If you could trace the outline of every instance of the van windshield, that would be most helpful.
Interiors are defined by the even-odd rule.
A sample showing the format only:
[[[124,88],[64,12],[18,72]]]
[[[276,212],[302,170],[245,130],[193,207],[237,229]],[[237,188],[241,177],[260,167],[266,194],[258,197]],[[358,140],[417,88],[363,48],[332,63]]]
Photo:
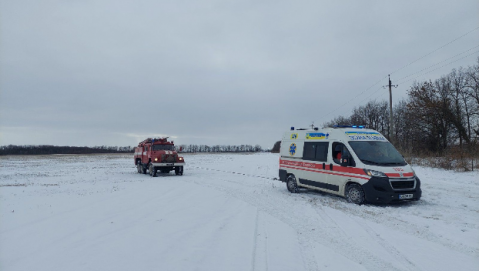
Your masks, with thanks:
[[[349,141],[350,145],[358,157],[363,163],[371,165],[386,166],[403,166],[407,164],[401,154],[397,151],[391,143],[386,141]]]

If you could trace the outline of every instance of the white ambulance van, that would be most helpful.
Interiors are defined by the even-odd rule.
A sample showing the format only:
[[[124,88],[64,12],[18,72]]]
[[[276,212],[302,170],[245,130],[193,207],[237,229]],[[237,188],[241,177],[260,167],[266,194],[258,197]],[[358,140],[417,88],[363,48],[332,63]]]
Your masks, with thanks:
[[[407,164],[403,157],[385,137],[375,130],[367,129],[362,126],[336,126],[329,128],[293,129],[284,134],[281,144],[279,177],[281,181],[286,182],[287,189],[292,193],[297,193],[299,187],[318,190],[342,196],[352,203],[361,204],[365,202],[376,203],[387,203],[410,200],[419,200],[421,196],[420,181],[411,166]]]

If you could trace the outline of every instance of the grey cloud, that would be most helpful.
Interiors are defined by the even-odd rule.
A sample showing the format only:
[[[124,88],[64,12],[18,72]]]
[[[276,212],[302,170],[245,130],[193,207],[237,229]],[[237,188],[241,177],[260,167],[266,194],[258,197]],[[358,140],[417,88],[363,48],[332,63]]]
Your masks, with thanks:
[[[363,95],[339,109],[344,103],[388,74],[469,30],[477,26],[478,1],[464,1],[460,4],[432,1],[384,1],[176,1],[11,1],[1,3],[1,77],[0,126],[2,135],[0,144],[54,144],[61,141],[65,144],[112,145],[133,144],[131,134],[165,134],[177,136],[177,142],[204,144],[259,144],[269,148],[289,126],[307,126],[313,121],[318,125],[340,114],[347,114],[366,96],[388,81],[382,82]],[[392,76],[393,80],[452,56],[479,43],[478,35],[470,35]],[[455,67],[471,65],[474,61],[472,57],[419,79],[436,78]],[[404,85],[395,91],[395,98],[405,97],[408,85]],[[387,92],[379,92],[370,98],[387,99]],[[26,131],[39,135],[31,138],[20,135]]]

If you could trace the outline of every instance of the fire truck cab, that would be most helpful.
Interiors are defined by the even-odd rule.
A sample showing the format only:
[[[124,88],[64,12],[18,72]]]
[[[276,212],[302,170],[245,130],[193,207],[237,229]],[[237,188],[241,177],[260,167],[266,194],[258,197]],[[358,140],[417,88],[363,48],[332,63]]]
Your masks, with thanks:
[[[157,176],[157,171],[164,173],[168,173],[174,169],[176,175],[183,175],[183,167],[185,162],[183,157],[178,156],[173,141],[168,141],[167,138],[147,138],[138,144],[138,147],[135,148],[134,158],[134,162],[137,168],[138,173],[146,174],[148,172],[150,176],[155,177]]]
[[[345,197],[349,202],[360,204],[365,202],[378,203],[386,203],[409,200],[419,200],[422,193],[419,180],[412,168],[403,157],[385,137],[377,131],[359,126],[336,126],[320,129],[313,127],[309,129],[295,129],[285,132],[281,143],[279,173],[280,180],[286,183],[287,189],[292,193],[296,193],[299,187],[318,190]]]

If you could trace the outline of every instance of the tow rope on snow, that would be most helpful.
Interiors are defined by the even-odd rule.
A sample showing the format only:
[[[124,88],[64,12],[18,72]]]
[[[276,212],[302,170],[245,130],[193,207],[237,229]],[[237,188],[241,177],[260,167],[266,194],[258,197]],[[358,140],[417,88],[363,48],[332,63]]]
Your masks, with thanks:
[[[256,175],[247,174],[239,172],[232,172],[216,169],[205,168],[203,167],[193,166],[193,168],[208,170],[216,171],[218,172],[234,174],[247,176],[249,177],[253,177],[266,179],[273,180],[278,180],[278,178],[274,178],[262,176]]]

